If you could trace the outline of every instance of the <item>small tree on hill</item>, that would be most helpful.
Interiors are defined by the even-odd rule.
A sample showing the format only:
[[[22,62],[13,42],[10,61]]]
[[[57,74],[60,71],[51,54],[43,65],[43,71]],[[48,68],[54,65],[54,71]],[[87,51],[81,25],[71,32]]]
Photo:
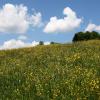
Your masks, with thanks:
[[[44,45],[44,43],[45,42],[41,41],[40,40],[39,45]]]
[[[51,42],[50,44],[55,44],[55,42]]]

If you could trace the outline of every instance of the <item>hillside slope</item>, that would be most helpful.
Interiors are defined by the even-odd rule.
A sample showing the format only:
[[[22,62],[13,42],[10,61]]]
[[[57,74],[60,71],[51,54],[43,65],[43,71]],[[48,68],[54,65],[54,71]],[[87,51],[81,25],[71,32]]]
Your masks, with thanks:
[[[93,41],[81,42],[73,44],[55,45],[43,46],[39,46],[31,48],[18,49],[14,50],[0,51],[0,100],[52,100],[100,100],[100,42],[99,40],[97,41]]]

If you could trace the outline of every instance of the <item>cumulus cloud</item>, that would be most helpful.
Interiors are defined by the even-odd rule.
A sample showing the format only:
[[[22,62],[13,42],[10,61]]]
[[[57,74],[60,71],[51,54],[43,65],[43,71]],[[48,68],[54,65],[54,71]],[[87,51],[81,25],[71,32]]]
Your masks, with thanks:
[[[50,42],[44,42],[44,45],[50,45]]]
[[[30,43],[27,43],[21,40],[18,40],[12,39],[7,41],[6,41],[3,43],[4,44],[0,46],[0,50],[4,50],[17,48],[30,47],[34,47],[40,44],[38,43],[40,42],[34,41]],[[44,42],[44,45],[49,45],[51,43],[49,42]]]
[[[63,15],[64,13],[65,17],[61,19],[59,19],[55,16],[56,17],[51,17],[50,20],[45,27],[43,31],[46,33],[55,33],[68,32],[72,31],[80,26],[80,25],[82,21],[82,19],[77,17],[76,13],[71,9],[71,8],[67,7],[63,10]]]
[[[30,47],[35,46],[39,44],[39,42],[34,41],[31,43],[26,43],[21,40],[20,40],[10,39],[12,40],[5,41],[3,45],[1,47],[0,45],[0,50],[5,49],[12,49],[17,48]]]
[[[100,25],[96,25],[92,23],[89,23],[85,30],[86,31],[93,32],[91,31],[96,31],[100,32]]]
[[[42,15],[39,11],[38,13],[34,13],[30,18],[30,22],[33,26],[34,27],[41,27],[43,25],[42,20]]]
[[[30,25],[37,26],[40,24],[41,24],[42,16],[40,12],[36,13],[36,12],[31,15],[28,13],[28,8],[26,6],[22,5],[17,5],[9,4],[10,3],[6,4],[0,9],[0,32],[5,33],[18,33],[22,34],[26,32],[29,28]]]
[[[5,41],[3,45],[1,46],[0,47],[1,51],[3,49],[10,49],[17,48],[28,47],[32,45],[29,43],[25,43],[21,40],[18,40],[12,39],[8,41]]]

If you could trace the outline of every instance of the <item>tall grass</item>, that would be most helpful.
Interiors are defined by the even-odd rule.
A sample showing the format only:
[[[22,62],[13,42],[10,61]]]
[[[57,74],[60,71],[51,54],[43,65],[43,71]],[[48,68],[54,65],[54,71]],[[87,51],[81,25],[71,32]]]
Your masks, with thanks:
[[[99,41],[94,41],[80,42],[73,44],[66,44],[62,45],[56,44],[58,45],[40,46],[36,46],[38,47],[10,50],[4,51],[0,51],[0,100],[52,100],[100,100],[100,41],[98,40]]]

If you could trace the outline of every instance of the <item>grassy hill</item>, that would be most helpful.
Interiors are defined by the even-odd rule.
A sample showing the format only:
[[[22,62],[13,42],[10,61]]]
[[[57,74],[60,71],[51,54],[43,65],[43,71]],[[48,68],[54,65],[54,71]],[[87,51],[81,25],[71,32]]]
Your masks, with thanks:
[[[72,44],[64,44],[60,45],[60,44],[45,46],[39,46],[31,48],[17,49],[14,50],[0,51],[0,100],[100,100],[100,40],[94,41],[80,42]]]

